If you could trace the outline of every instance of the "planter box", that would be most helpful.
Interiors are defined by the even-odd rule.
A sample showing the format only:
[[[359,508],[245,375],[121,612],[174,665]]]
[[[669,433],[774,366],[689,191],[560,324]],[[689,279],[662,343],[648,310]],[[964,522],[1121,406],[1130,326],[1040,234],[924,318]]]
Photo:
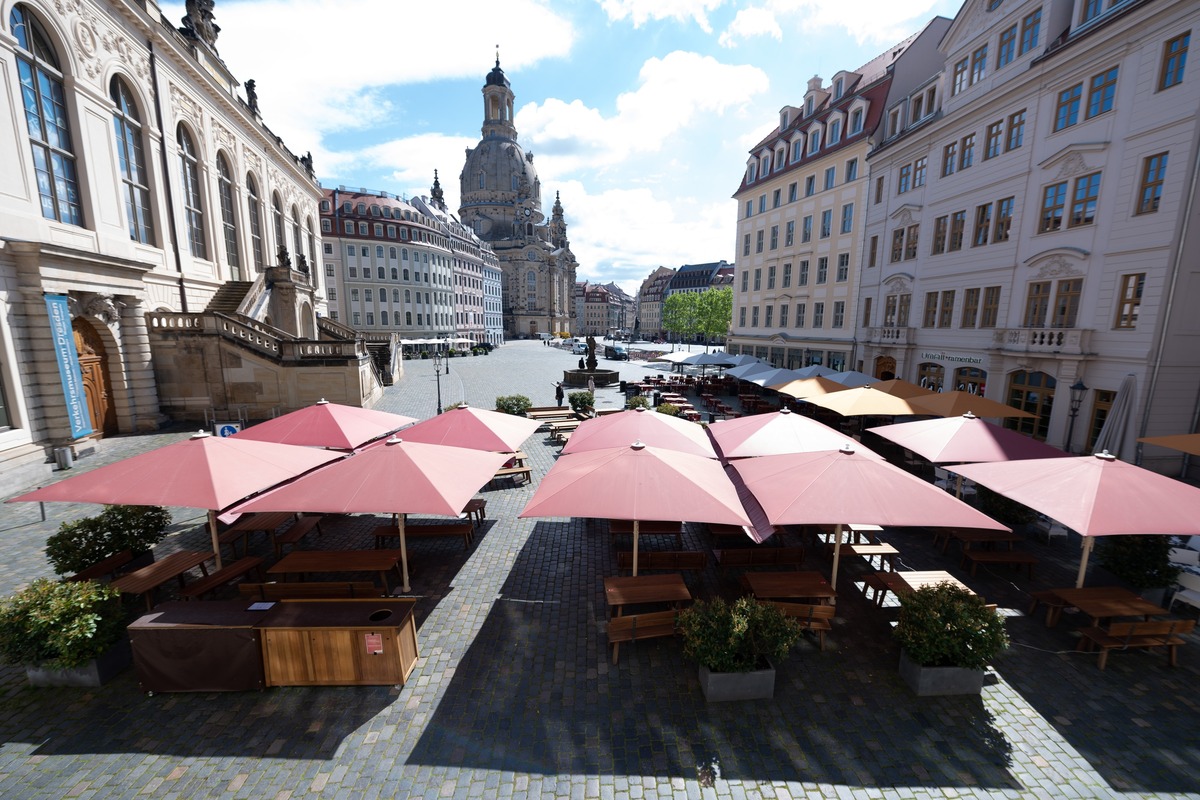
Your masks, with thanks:
[[[707,702],[719,702],[739,700],[766,699],[773,698],[775,671],[774,667],[743,673],[733,673],[713,672],[701,664],[699,668],[699,678],[702,691]]]
[[[937,696],[973,694],[977,695],[981,693],[986,670],[976,670],[953,667],[925,667],[910,660],[902,648],[899,668],[900,674],[918,696]]]
[[[32,665],[26,665],[25,670],[29,685],[37,687],[98,687],[109,681],[131,664],[131,652],[129,640],[122,640],[105,654],[80,667],[72,669],[55,669]]]

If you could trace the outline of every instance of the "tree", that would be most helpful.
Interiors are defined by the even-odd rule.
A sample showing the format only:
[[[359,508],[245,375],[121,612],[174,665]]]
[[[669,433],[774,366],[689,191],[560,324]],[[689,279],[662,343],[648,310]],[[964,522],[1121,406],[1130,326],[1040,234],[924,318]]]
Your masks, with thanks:
[[[665,331],[676,335],[677,339],[683,340],[690,339],[698,332],[698,293],[684,291],[672,294],[666,297],[663,302],[662,317],[662,326]]]
[[[718,289],[712,287],[699,295],[697,305],[698,329],[705,337],[706,350],[710,340],[725,337],[729,331],[732,315],[732,302],[733,294],[731,286]]]

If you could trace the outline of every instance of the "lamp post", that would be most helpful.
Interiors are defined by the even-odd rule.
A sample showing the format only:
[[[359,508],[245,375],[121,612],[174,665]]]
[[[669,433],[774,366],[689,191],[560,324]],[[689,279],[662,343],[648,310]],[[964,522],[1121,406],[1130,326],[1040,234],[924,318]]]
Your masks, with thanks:
[[[1069,387],[1070,397],[1069,404],[1069,423],[1064,450],[1071,453],[1074,426],[1087,388],[1082,381],[1081,378],[1077,378],[1074,384]]]
[[[443,361],[443,356],[439,350],[435,350],[433,354],[434,369],[437,386],[437,399],[436,414],[440,415],[442,412],[442,401],[440,387],[441,368]]]

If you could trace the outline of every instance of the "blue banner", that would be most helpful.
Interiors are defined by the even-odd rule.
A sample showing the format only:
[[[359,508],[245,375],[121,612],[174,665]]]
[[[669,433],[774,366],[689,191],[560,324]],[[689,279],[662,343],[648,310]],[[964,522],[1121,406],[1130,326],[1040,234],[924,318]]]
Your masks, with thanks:
[[[63,295],[48,295],[44,295],[49,318],[53,343],[66,403],[72,438],[79,438],[93,432],[74,339],[67,297]]]

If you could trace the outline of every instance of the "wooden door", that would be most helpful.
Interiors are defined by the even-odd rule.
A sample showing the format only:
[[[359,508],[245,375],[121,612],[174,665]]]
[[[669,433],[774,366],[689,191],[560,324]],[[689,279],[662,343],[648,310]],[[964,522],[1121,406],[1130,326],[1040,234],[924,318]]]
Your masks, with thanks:
[[[117,419],[111,395],[111,382],[109,376],[106,351],[102,340],[89,322],[78,317],[72,322],[77,353],[82,375],[83,387],[89,410],[91,424],[95,435],[99,437],[117,432]]]

